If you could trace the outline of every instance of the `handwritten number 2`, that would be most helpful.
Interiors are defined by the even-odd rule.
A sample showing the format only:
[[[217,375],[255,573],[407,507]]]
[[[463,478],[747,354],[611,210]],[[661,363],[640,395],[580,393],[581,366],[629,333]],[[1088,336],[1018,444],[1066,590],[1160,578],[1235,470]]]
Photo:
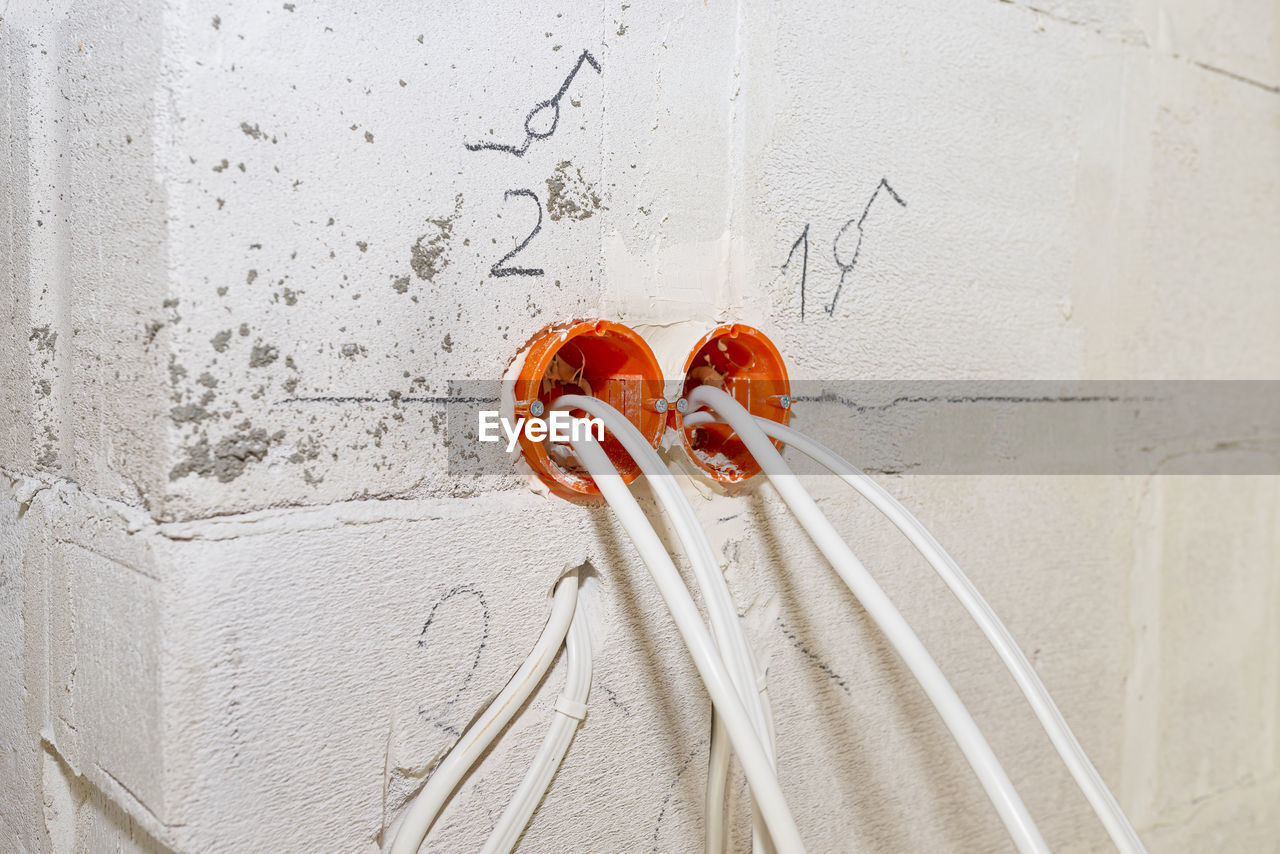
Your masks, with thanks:
[[[541,268],[532,268],[513,266],[505,266],[512,258],[525,249],[532,240],[540,231],[542,223],[542,207],[537,195],[530,189],[514,189],[504,192],[504,201],[514,196],[525,196],[534,200],[538,215],[536,224],[530,233],[512,250],[492,265],[490,272],[493,277],[502,277],[515,275],[526,276],[543,276],[545,271]]]

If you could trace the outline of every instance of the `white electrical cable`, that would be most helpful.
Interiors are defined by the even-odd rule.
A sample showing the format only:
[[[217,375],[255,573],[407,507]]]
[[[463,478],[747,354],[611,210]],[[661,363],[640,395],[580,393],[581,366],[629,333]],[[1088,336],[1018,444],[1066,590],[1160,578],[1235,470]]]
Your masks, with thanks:
[[[548,670],[569,629],[575,611],[580,573],[575,568],[559,580],[555,588],[551,612],[545,627],[529,655],[499,694],[471,725],[433,772],[422,789],[408,806],[391,848],[390,854],[416,854],[426,835],[450,796],[462,779],[528,698]]]
[[[1081,746],[1031,664],[998,616],[966,575],[921,522],[883,487],[851,463],[824,445],[792,428],[760,417],[757,422],[766,434],[787,444],[824,466],[867,499],[903,533],[946,584],[986,637],[1023,693],[1052,743],[1121,854],[1146,854],[1146,849],[1131,823]],[[686,418],[684,423],[689,427],[715,420],[711,413],[700,412]]]
[[[538,753],[510,802],[502,814],[482,849],[480,854],[509,854],[515,849],[520,837],[557,772],[586,713],[591,681],[592,667],[590,639],[583,607],[579,602],[569,627],[566,642],[566,680],[563,692],[555,704],[553,721]]]
[[[713,707],[711,714],[712,729],[708,754],[708,766],[704,797],[704,854],[723,854],[727,835],[726,814],[729,773],[732,755],[732,749],[723,720]],[[759,815],[753,812],[753,820]]]
[[[774,760],[770,710],[766,708],[767,694],[762,693],[763,682],[714,551],[692,508],[659,456],[633,423],[617,409],[600,399],[582,395],[563,395],[555,401],[552,408],[559,410],[579,409],[600,419],[645,474],[685,550],[707,605],[712,636],[729,671],[738,694],[751,716],[753,729],[769,749],[770,759]],[[710,854],[722,854],[726,835],[724,811],[730,756],[721,717],[714,715],[706,794],[705,850]],[[767,832],[758,813],[753,813],[756,852],[766,854],[769,850]]]
[[[774,843],[782,854],[805,851],[793,818],[787,806],[763,740],[757,736],[746,708],[738,693],[690,594],[660,539],[602,448],[590,437],[573,442],[574,452],[629,535],[650,572],[719,714],[724,720],[732,745],[740,760],[750,788]]]
[[[1048,848],[1012,784],[972,717],[915,633],[841,537],[781,457],[772,442],[756,423],[755,418],[722,389],[704,385],[693,389],[687,398],[692,408],[708,406],[733,428],[803,527],[903,659],[939,713],[973,769],[1019,851],[1025,854],[1047,854]]]

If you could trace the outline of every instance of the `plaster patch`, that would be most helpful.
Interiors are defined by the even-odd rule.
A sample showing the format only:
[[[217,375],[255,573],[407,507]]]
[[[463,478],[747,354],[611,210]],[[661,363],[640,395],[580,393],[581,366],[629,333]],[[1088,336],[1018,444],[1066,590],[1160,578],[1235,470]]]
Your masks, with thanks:
[[[172,421],[177,424],[190,423],[197,423],[210,416],[204,406],[195,404],[186,404],[178,406],[171,407],[170,413]]]
[[[264,428],[254,428],[246,421],[238,427],[236,432],[219,440],[212,448],[207,437],[202,437],[196,444],[185,448],[187,458],[173,467],[169,476],[170,480],[177,480],[190,474],[196,474],[202,477],[216,477],[219,482],[227,483],[239,477],[250,463],[262,461],[266,456],[271,445],[283,439],[284,431],[268,434]]]
[[[588,219],[603,207],[601,197],[597,194],[595,186],[586,181],[579,168],[575,167],[567,160],[561,162],[546,181],[547,191],[547,210],[550,220],[557,221],[565,217],[579,221]]]
[[[411,248],[410,266],[417,277],[427,281],[434,281],[435,276],[447,266],[450,260],[448,253],[454,222],[460,210],[463,199],[461,194],[456,195],[453,215],[447,217],[429,220],[429,224],[434,227],[434,232],[429,231],[421,235]]]
[[[57,338],[57,332],[51,330],[50,326],[46,325],[45,326],[34,328],[29,337],[29,341],[35,342],[38,349],[42,350],[53,351],[55,347]]]
[[[249,363],[249,368],[255,368],[264,367],[276,361],[279,357],[278,350],[275,346],[265,343],[261,341],[257,341],[253,346],[250,354]]]

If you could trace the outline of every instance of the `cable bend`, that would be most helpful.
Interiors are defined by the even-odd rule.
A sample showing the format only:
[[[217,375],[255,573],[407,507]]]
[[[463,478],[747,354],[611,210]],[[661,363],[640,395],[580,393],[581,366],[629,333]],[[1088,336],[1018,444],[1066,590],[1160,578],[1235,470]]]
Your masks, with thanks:
[[[480,854],[511,854],[563,761],[578,728],[586,715],[592,675],[592,655],[589,634],[583,608],[580,601],[569,627],[566,639],[566,683],[553,708],[552,721],[542,745],[508,805],[499,818]]]
[[[712,637],[729,670],[736,691],[747,709],[756,732],[764,741],[775,768],[776,760],[768,697],[758,689],[764,675],[760,673],[715,552],[689,503],[658,454],[629,419],[605,401],[585,395],[563,395],[553,403],[552,410],[581,410],[600,418],[646,476],[684,548],[707,606]],[[704,848],[707,854],[722,854],[726,840],[725,805],[731,753],[719,715],[713,717],[706,794],[706,814]],[[752,812],[756,854],[769,853],[768,833],[757,810]]]
[[[803,527],[901,657],[939,713],[978,778],[1019,851],[1023,854],[1048,854],[1048,848],[1028,811],[970,714],[916,634],[848,546],[792,472],[753,416],[722,389],[704,385],[693,389],[688,398],[692,408],[709,407],[733,428]]]
[[[964,572],[921,522],[898,500],[863,471],[828,447],[791,427],[758,417],[757,423],[768,436],[784,442],[812,459],[836,475],[865,498],[903,533],[948,587],[982,632],[1014,679],[1064,763],[1107,831],[1113,843],[1122,854],[1146,854],[1145,847],[1129,819],[1078,741],[1033,667],[1003,622]],[[711,413],[699,412],[686,417],[685,424],[691,426],[715,420]]]
[[[639,552],[663,598],[718,713],[723,717],[731,742],[744,770],[750,789],[774,844],[782,854],[802,854],[804,846],[783,794],[763,739],[757,735],[746,707],[739,695],[691,596],[665,547],[604,451],[594,439],[586,438],[572,444],[575,454],[591,476]]]
[[[416,854],[431,827],[458,784],[528,698],[545,675],[568,632],[574,615],[578,596],[579,573],[576,568],[559,579],[554,590],[551,612],[545,627],[529,655],[499,694],[471,725],[431,774],[423,787],[407,807],[389,854]]]

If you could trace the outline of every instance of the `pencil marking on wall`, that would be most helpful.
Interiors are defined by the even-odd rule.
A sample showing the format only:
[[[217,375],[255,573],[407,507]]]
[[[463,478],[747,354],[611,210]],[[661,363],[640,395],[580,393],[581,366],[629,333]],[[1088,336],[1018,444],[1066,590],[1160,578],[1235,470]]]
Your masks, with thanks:
[[[776,618],[776,623],[783,633],[801,653],[844,692],[851,697],[851,692],[846,680],[832,669],[829,664],[811,650],[781,618]]]
[[[790,265],[797,248],[803,245],[803,250],[800,289],[800,315],[802,322],[805,318],[806,308],[806,295],[808,260],[809,244],[809,230],[810,224],[806,223],[802,233],[792,245],[786,260],[780,268],[780,272],[785,273]]]
[[[489,637],[491,620],[491,613],[483,592],[473,584],[465,584],[454,587],[442,596],[432,605],[417,642],[419,648],[426,648],[428,631],[439,616],[441,607],[459,597],[470,597],[480,606],[482,626],[481,636],[467,673],[452,696],[437,707],[429,709],[420,706],[419,714],[429,722],[449,734],[460,737],[462,733],[448,719],[454,707],[466,691],[478,667]]]
[[[885,178],[881,178],[859,216],[849,219],[838,231],[832,243],[833,258],[841,274],[830,302],[822,308],[829,317],[834,315],[842,289],[848,276],[855,268],[859,259],[864,233],[864,226],[873,205],[883,189],[901,206],[905,207],[906,203]],[[800,285],[800,316],[802,323],[807,317],[810,229],[811,223],[806,223],[797,238],[791,245],[786,259],[779,269],[779,275],[788,273],[799,249],[801,256]],[[845,238],[851,227],[857,232],[857,241],[853,248],[852,256],[846,263],[841,256],[841,241]]]
[[[905,207],[906,203],[886,180],[882,178],[869,199],[860,217],[856,218],[857,241],[850,261],[846,264],[841,261],[839,248],[841,239],[846,233],[851,225],[855,225],[855,220],[851,219],[840,229],[833,241],[833,257],[841,272],[839,283],[830,303],[826,308],[827,316],[833,316],[847,275],[854,269],[858,259],[864,234],[863,227],[872,206],[882,189],[886,190],[900,206]]]
[[[663,799],[655,824],[653,836],[653,845],[651,851],[656,854],[660,851],[659,838],[663,821],[667,814],[668,809],[676,793],[676,789],[681,778],[690,766],[694,758],[701,754],[703,747],[707,744],[707,740],[703,739],[690,750],[678,769]]]
[[[611,705],[622,711],[625,716],[630,716],[630,710],[619,698],[616,692],[611,688],[606,685],[600,684],[597,686],[606,694],[606,698]]]
[[[537,208],[537,221],[532,230],[517,246],[492,265],[490,272],[494,277],[502,277],[515,275],[528,276],[543,276],[545,271],[541,268],[511,267],[505,266],[512,258],[526,248],[531,241],[541,231],[543,214],[541,203],[534,191],[527,189],[515,189],[504,192],[504,200],[516,196],[528,197],[533,199]]]
[[[556,94],[551,98],[537,103],[530,111],[524,120],[525,138],[519,146],[505,144],[484,142],[478,143],[464,142],[465,147],[471,151],[491,150],[505,152],[522,158],[534,140],[548,138],[554,134],[560,118],[560,103],[584,63],[590,65],[598,74],[602,72],[602,67],[589,51],[583,50],[573,68],[565,78]],[[550,125],[543,130],[535,129],[540,122],[534,120],[541,114],[545,114],[549,111]]]

